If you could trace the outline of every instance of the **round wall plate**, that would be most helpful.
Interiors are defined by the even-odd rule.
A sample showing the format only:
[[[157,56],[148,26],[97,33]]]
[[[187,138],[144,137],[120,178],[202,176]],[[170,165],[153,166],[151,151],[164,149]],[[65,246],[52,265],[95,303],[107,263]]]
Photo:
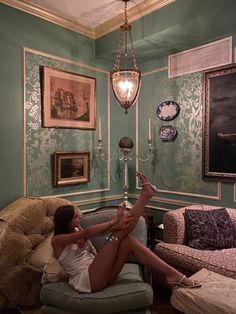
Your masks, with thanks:
[[[175,140],[178,134],[178,133],[175,127],[174,127],[170,125],[166,126],[161,126],[159,130],[159,134],[162,141],[166,142],[170,142]]]
[[[178,115],[180,111],[180,108],[178,104],[174,101],[165,101],[163,102],[157,106],[156,114],[159,119],[165,121],[170,121],[176,118]]]

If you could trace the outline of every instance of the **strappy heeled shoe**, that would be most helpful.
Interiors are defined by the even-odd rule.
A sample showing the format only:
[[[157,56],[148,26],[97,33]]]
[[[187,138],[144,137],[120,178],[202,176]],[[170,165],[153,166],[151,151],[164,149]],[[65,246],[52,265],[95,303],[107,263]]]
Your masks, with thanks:
[[[184,274],[180,279],[179,281],[175,282],[168,282],[168,285],[172,286],[174,288],[182,287],[187,288],[193,289],[194,288],[200,288],[201,286],[201,284],[200,283],[196,283],[193,279],[192,281],[192,285],[188,285],[183,283],[183,281],[186,277]]]
[[[137,171],[136,170],[136,174],[141,180],[141,177],[146,178],[144,179],[148,182],[141,183],[141,186],[148,185],[149,185],[154,192],[157,193],[158,191],[157,187],[149,182],[146,177],[146,176],[141,173]]]

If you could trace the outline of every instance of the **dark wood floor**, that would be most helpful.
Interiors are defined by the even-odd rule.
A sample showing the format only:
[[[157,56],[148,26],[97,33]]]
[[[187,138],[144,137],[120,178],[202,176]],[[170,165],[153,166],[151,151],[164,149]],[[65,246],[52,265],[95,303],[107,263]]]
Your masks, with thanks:
[[[154,298],[153,303],[150,309],[152,314],[175,314],[178,312],[177,311],[173,309],[170,303],[171,291],[170,289],[162,286],[156,286],[154,289]]]
[[[182,313],[172,307],[170,302],[172,291],[170,287],[166,284],[166,280],[162,273],[160,273],[156,271],[152,271],[152,285],[154,294],[154,298],[153,303],[150,309],[152,314],[180,314]]]

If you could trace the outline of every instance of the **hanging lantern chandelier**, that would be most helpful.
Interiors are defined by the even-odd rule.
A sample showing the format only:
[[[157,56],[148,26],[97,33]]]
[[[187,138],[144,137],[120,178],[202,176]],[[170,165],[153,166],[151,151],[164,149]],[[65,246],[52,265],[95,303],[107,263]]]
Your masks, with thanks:
[[[135,56],[134,51],[131,30],[132,26],[128,23],[127,12],[127,2],[130,0],[121,0],[125,2],[124,15],[124,23],[120,27],[121,32],[115,61],[113,69],[110,73],[112,88],[114,94],[118,102],[125,110],[125,114],[127,114],[127,110],[134,105],[138,97],[140,89],[141,83],[141,73],[137,65]],[[128,38],[129,40],[131,49],[130,54],[128,51]]]

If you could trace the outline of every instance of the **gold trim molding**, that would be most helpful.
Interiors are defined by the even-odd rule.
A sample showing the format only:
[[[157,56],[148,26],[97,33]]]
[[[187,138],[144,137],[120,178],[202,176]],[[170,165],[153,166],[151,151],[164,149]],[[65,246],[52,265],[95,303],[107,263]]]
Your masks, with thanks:
[[[79,23],[73,21],[62,16],[63,15],[53,13],[53,12],[42,7],[31,3],[29,0],[0,0],[0,3],[2,3],[20,10],[43,19],[61,26],[71,30],[82,34],[94,39],[98,38],[118,28],[123,22],[123,14],[120,15],[104,23],[93,29],[93,28],[86,27]],[[130,22],[137,20],[142,17],[171,3],[177,0],[146,0],[146,1],[135,6],[128,10],[128,17]]]

